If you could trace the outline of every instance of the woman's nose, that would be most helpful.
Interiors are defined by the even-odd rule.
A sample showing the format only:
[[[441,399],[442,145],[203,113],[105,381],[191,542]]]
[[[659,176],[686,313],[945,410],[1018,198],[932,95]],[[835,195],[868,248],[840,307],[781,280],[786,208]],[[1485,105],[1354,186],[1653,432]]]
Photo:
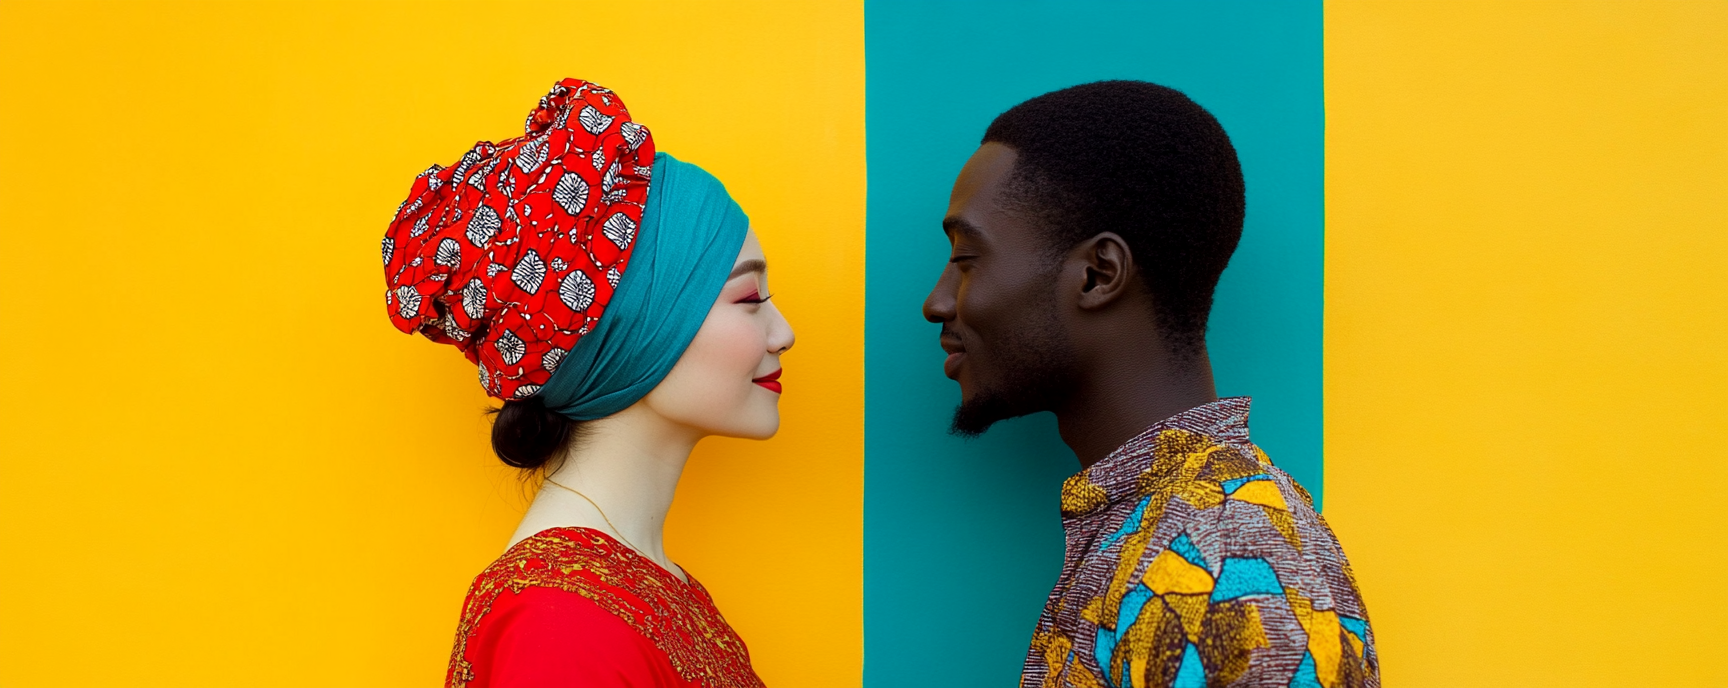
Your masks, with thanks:
[[[795,334],[787,321],[775,305],[774,310],[774,321],[769,334],[769,349],[771,353],[784,353],[792,347],[796,340]]]

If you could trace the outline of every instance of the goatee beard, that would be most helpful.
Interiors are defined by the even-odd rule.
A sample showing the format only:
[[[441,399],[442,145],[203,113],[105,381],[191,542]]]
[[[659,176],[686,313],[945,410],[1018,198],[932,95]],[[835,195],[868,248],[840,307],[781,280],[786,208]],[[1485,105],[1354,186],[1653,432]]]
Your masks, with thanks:
[[[1021,410],[1011,401],[995,395],[988,396],[980,395],[970,401],[961,403],[954,410],[949,433],[956,436],[969,439],[978,437],[999,421],[1030,414],[1036,410]]]
[[[972,398],[957,405],[951,421],[950,434],[964,438],[974,438],[984,433],[997,422],[1055,408],[1067,392],[1073,376],[1069,375],[1067,348],[1051,338],[1041,342],[1026,342],[1035,345],[1003,358],[1001,369],[1011,372],[999,380],[999,384],[979,390]]]

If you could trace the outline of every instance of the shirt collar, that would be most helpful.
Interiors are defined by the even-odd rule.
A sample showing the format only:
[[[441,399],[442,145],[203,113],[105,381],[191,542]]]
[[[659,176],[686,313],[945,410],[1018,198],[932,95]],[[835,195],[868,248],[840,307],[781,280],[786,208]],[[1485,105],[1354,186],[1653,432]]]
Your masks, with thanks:
[[[1251,401],[1249,397],[1228,397],[1184,411],[1154,424],[1095,464],[1068,478],[1063,484],[1061,502],[1064,518],[1081,517],[1123,500],[1138,496],[1141,474],[1170,472],[1175,466],[1161,467],[1156,460],[1162,453],[1157,451],[1167,430],[1178,430],[1206,436],[1218,443],[1248,443],[1247,418]],[[1170,459],[1180,461],[1180,456],[1170,455]]]

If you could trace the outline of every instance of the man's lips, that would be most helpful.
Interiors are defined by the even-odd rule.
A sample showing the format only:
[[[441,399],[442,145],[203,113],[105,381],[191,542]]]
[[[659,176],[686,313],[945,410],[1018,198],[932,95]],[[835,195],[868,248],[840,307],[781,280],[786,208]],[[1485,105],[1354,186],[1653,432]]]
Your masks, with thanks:
[[[782,369],[777,369],[767,375],[752,380],[752,382],[777,394],[782,393],[782,384],[778,381],[782,373]]]
[[[949,354],[944,362],[944,373],[948,378],[957,380],[959,366],[964,362],[966,354],[957,337],[943,336],[940,340],[941,348]]]
[[[958,352],[950,353],[944,361],[944,373],[946,377],[957,380],[958,371],[960,366],[964,361],[966,356],[964,351]]]

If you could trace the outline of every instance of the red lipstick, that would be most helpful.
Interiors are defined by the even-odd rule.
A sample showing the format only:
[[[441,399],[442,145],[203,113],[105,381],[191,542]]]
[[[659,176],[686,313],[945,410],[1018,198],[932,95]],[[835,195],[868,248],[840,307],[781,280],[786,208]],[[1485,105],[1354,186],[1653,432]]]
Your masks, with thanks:
[[[778,381],[782,373],[782,369],[777,369],[769,374],[752,380],[752,382],[777,394],[782,393],[782,384]]]

